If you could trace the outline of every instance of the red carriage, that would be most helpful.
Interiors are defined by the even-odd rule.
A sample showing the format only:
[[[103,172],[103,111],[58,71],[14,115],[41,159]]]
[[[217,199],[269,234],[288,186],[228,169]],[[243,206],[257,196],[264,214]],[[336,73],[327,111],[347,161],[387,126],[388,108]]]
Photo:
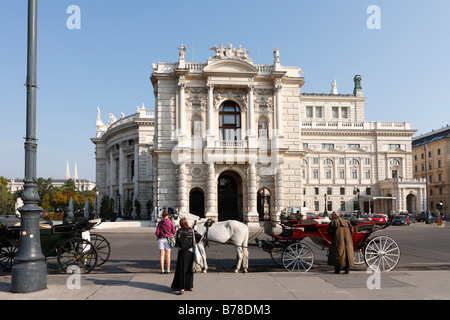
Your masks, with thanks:
[[[261,240],[257,239],[257,242],[264,251],[269,252],[273,260],[290,272],[305,272],[311,269],[314,262],[314,255],[313,251],[309,245],[302,241],[308,238],[314,244],[322,249],[330,248],[331,238],[327,231],[328,225],[325,220],[304,220],[282,219],[280,225],[283,231],[279,234],[273,234],[272,222],[266,222],[265,231],[272,238],[267,240]],[[394,239],[384,235],[372,236],[374,232],[381,230],[389,226],[389,223],[366,222],[358,222],[352,221],[354,231],[352,234],[353,244],[355,252],[355,264],[365,264],[371,269],[375,271],[389,271],[395,268],[399,261],[400,257],[400,248]]]

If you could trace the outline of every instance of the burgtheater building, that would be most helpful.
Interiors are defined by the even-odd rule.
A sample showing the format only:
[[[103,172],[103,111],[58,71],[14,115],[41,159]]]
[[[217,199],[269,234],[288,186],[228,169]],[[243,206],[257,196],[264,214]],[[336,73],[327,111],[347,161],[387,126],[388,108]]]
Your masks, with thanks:
[[[204,63],[189,63],[185,61],[186,46],[180,45],[178,62],[153,64],[151,79],[155,97],[154,110],[147,110],[144,106],[138,107],[135,114],[116,119],[111,113],[108,124],[103,124],[98,109],[96,137],[91,139],[96,146],[97,187],[101,195],[113,198],[123,206],[125,199],[138,199],[142,204],[151,199],[155,208],[173,208],[181,212],[188,212],[217,220],[237,219],[249,224],[256,224],[263,219],[278,220],[281,211],[288,207],[306,207],[315,214],[333,210],[389,213],[403,211],[418,212],[423,210],[425,198],[425,180],[413,178],[411,138],[414,133],[408,122],[364,121],[364,98],[360,75],[355,76],[353,94],[338,94],[336,80],[332,82],[330,93],[305,93],[301,90],[305,82],[301,68],[282,66],[278,47],[273,52],[274,60],[272,65],[255,65],[247,50],[229,45],[210,48],[214,54]]]

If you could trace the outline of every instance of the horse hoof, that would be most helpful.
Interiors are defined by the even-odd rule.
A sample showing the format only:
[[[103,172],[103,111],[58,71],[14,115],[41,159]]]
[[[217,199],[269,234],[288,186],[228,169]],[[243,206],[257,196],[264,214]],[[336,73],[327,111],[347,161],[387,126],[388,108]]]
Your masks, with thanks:
[[[234,269],[234,273],[238,274],[239,272],[240,271],[236,269],[235,271]]]

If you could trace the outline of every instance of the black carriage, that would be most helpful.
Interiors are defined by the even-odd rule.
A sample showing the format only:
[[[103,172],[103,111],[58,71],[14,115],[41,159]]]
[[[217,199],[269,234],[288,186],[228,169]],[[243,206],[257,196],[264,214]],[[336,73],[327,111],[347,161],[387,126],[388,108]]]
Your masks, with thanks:
[[[97,266],[104,264],[108,259],[110,255],[110,245],[106,238],[98,234],[91,234],[90,230],[100,222],[85,220],[72,223],[66,223],[58,225],[40,224],[40,234],[42,254],[46,257],[56,257],[61,272],[65,273],[70,266],[77,266],[82,273],[89,273]],[[20,226],[14,225],[0,221],[0,265],[7,270],[11,270],[16,261],[15,258],[18,252],[20,235]]]

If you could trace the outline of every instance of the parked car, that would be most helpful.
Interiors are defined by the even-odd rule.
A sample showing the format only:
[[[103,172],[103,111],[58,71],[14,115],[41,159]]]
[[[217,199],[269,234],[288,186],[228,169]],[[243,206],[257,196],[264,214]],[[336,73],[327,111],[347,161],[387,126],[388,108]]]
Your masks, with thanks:
[[[408,225],[411,223],[410,216],[411,215],[407,212],[402,212],[398,215],[403,216],[406,218]]]
[[[398,215],[394,217],[392,221],[392,225],[400,225],[405,226],[409,225],[408,220],[407,222],[407,217],[403,215]]]
[[[382,214],[373,214],[372,216],[372,220],[376,222],[386,222],[388,221],[388,217],[386,215]]]
[[[351,221],[356,219],[356,216],[352,214],[345,214],[341,217],[344,219]]]

